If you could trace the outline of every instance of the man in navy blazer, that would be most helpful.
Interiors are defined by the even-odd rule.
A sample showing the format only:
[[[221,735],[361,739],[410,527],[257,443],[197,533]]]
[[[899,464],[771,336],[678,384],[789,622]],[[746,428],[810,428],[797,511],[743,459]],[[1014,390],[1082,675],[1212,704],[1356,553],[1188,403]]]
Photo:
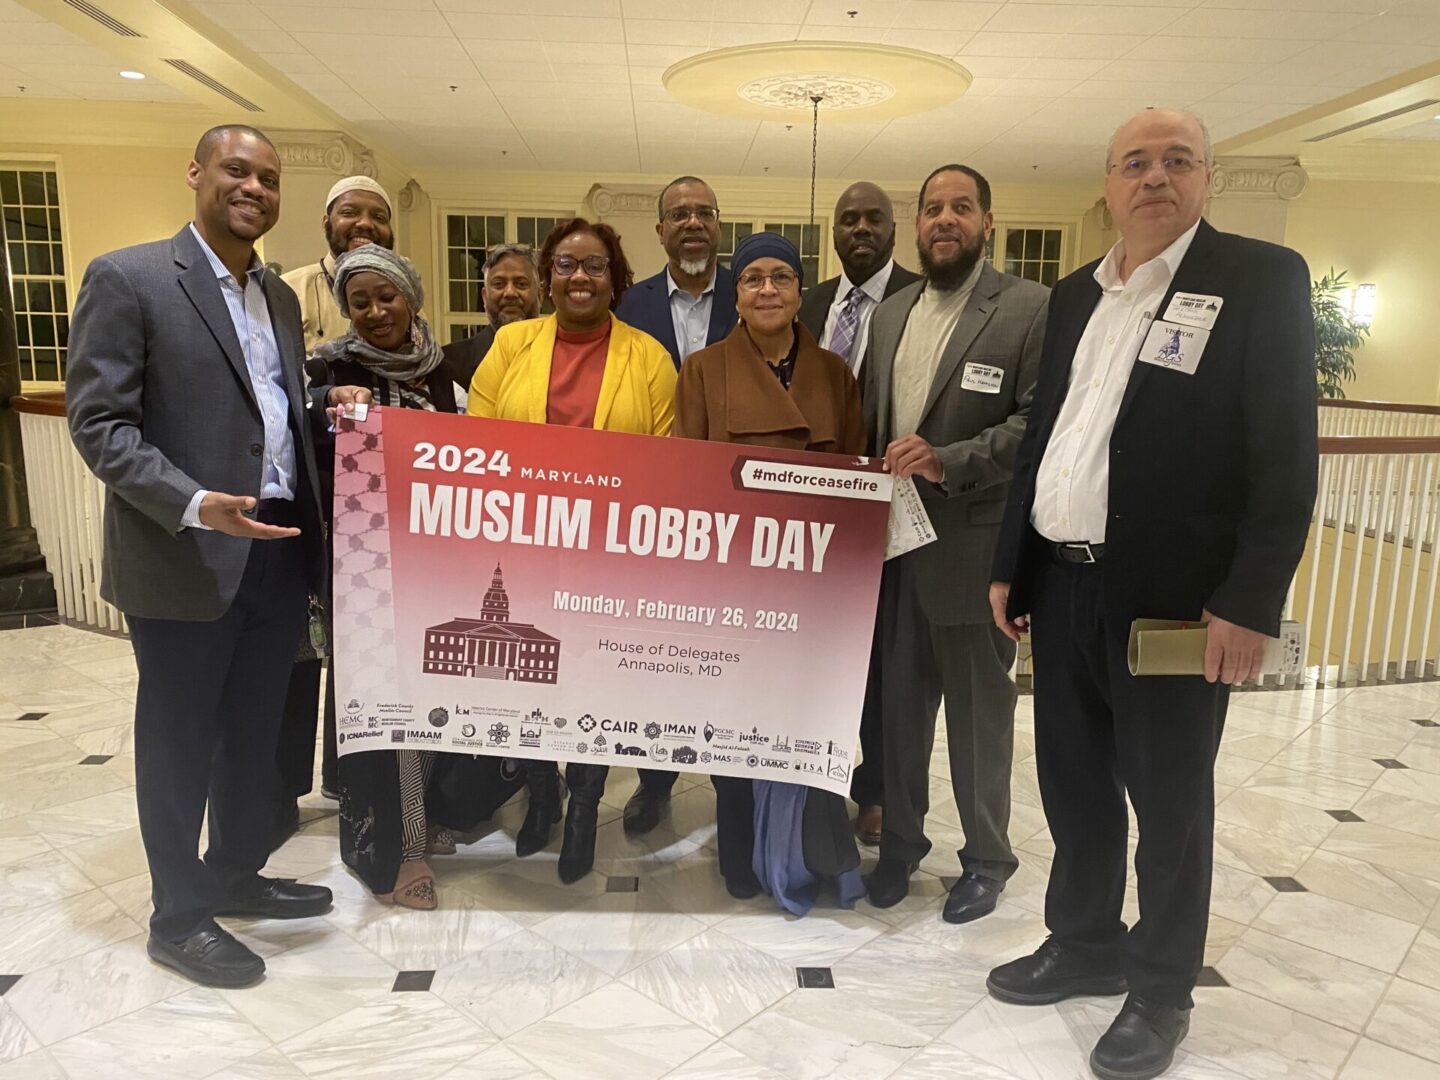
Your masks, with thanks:
[[[718,263],[720,224],[716,195],[707,183],[693,176],[682,176],[670,182],[659,195],[656,233],[668,256],[667,268],[627,290],[615,314],[621,320],[651,335],[664,345],[678,369],[688,355],[726,338],[737,322],[736,296],[733,275]],[[655,828],[678,774],[640,769],[641,784],[625,807],[624,828],[629,835],[642,835]]]
[[[311,423],[323,426],[325,407],[369,398],[352,386],[306,394],[301,375],[304,349],[297,296],[261,263],[253,245],[278,219],[281,162],[271,141],[253,128],[234,125],[212,129],[200,139],[186,177],[195,194],[195,218],[172,238],[101,255],[87,269],[72,318],[67,383],[68,418],[76,450],[106,488],[101,595],[126,614],[139,674],[134,733],[138,818],[152,882],[149,956],[206,986],[245,986],[264,974],[264,961],[216,924],[215,916],[294,918],[319,915],[332,903],[330,889],[259,876],[270,852],[276,749],[290,668],[305,629],[308,595],[325,592],[326,566]],[[208,809],[209,843],[203,861],[197,848]]]
[[[729,269],[718,264],[720,222],[716,197],[709,185],[696,177],[684,176],[670,182],[659,195],[656,232],[669,260],[663,271],[639,282],[626,292],[616,311],[617,318],[655,337],[669,351],[678,369],[688,355],[725,338],[737,322],[735,284]]]

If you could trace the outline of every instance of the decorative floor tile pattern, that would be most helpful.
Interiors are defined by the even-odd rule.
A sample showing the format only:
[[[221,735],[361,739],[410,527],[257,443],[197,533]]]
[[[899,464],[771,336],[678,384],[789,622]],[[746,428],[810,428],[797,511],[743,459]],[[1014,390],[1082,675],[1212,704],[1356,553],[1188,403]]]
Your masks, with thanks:
[[[49,623],[0,635],[0,721],[0,988],[0,1080],[307,1080],[405,1076],[419,1080],[777,1080],[783,1078],[1046,1080],[1085,1077],[1088,1051],[1119,1008],[1120,999],[1081,999],[1032,1010],[1000,1004],[984,993],[987,968],[1040,944],[1051,841],[1038,800],[1029,698],[1018,708],[1012,837],[1022,861],[994,915],[960,927],[940,920],[961,835],[942,741],[931,761],[933,854],[913,880],[911,897],[892,909],[837,910],[829,897],[798,921],[764,898],[739,902],[727,894],[716,863],[713,791],[699,778],[683,777],[660,828],[642,840],[626,838],[618,817],[636,782],[631,771],[614,770],[602,809],[596,873],[567,888],[555,876],[558,842],[527,860],[513,857],[523,799],[435,865],[441,908],[423,913],[382,907],[339,862],[333,805],[315,794],[301,804],[302,830],[277,853],[269,870],[332,887],[337,904],[325,917],[287,923],[232,921],[229,928],[268,960],[267,979],[249,990],[206,991],[151,963],[143,952],[150,891],[133,803],[133,673],[127,641]],[[1440,684],[1236,695],[1217,767],[1216,868],[1210,931],[1191,1030],[1168,1077],[1187,1079],[1440,1080],[1440,817]],[[861,848],[866,871],[877,852]]]

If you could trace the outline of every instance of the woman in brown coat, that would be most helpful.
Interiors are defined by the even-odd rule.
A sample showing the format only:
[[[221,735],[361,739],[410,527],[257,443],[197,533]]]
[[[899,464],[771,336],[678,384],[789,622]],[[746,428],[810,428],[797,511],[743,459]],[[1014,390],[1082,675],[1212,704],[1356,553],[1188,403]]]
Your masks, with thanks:
[[[757,233],[741,241],[730,262],[736,282],[739,323],[725,340],[691,355],[682,366],[676,390],[674,434],[682,437],[855,456],[864,453],[866,439],[858,388],[844,359],[819,347],[812,334],[795,319],[801,303],[802,265],[794,245],[774,233]],[[715,776],[720,867],[731,895],[744,899],[766,890],[788,911],[803,916],[813,904],[823,878],[835,879],[842,904],[848,908],[863,894],[858,857],[842,797],[796,784]]]

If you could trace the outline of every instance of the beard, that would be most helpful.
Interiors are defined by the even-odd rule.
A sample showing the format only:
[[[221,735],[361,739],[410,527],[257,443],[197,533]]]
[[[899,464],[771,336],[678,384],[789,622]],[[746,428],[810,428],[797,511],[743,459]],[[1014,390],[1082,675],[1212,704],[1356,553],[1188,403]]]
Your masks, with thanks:
[[[709,269],[711,263],[710,256],[702,259],[679,259],[678,264],[681,271],[686,275],[697,276],[704,273]]]
[[[330,220],[326,218],[323,223],[324,234],[331,253],[334,258],[338,259],[348,251],[351,236],[347,235],[343,240],[337,239]],[[374,239],[366,237],[366,241],[376,243],[383,247],[393,250],[393,243],[382,243],[378,238]]]
[[[947,262],[937,262],[922,243],[917,242],[917,253],[926,281],[941,291],[947,292],[956,290],[967,280],[984,253],[987,239],[981,231],[972,245],[964,246],[962,237],[956,237],[962,241],[961,249],[955,258]]]

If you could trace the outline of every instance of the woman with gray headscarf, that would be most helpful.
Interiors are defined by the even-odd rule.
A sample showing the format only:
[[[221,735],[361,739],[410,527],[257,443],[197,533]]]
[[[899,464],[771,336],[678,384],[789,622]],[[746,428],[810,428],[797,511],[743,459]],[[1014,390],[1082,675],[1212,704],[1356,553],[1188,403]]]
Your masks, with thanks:
[[[457,406],[449,377],[440,371],[441,351],[420,311],[424,293],[419,275],[410,260],[374,243],[345,253],[336,264],[334,291],[341,313],[352,319],[346,335],[318,346],[305,366],[313,386],[354,384],[371,389],[377,405],[453,413]],[[376,750],[344,756],[339,762],[341,855],[382,901],[425,910],[437,906],[433,874],[425,855],[454,853],[454,841],[448,830],[427,819],[427,796],[447,766],[436,752]],[[333,503],[334,443],[317,447],[325,507]]]

